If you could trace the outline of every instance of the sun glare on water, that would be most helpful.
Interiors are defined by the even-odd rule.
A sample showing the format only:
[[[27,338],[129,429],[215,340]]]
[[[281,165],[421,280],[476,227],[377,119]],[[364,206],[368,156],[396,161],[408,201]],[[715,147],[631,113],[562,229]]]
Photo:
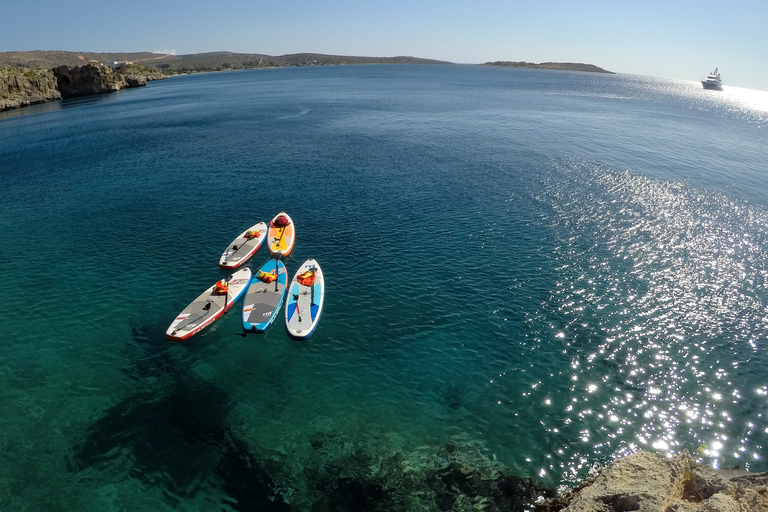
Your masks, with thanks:
[[[726,99],[746,109],[752,109],[768,113],[768,92],[764,91],[727,86],[724,85],[722,93]]]

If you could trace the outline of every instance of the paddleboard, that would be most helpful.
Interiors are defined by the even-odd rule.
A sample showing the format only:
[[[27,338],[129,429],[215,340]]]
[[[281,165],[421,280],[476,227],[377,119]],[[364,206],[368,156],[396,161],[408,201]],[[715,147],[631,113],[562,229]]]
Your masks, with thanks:
[[[242,317],[242,324],[244,332],[265,332],[273,322],[279,311],[284,299],[287,281],[287,272],[284,263],[278,259],[270,259],[257,271],[253,275],[245,295]]]
[[[263,222],[259,222],[242,233],[237,238],[231,242],[220,258],[219,263],[219,267],[223,269],[236,269],[248,260],[261,246],[266,238],[267,230],[267,225]]]
[[[251,277],[251,269],[246,267],[235,272],[231,275],[210,287],[178,314],[165,333],[166,338],[173,341],[181,341],[189,338],[209,325],[226,311],[244,294]],[[226,283],[226,288],[221,289],[221,283]]]
[[[324,300],[324,280],[322,271],[318,263],[313,259],[309,259],[298,269],[291,282],[286,303],[286,312],[285,317],[288,334],[295,339],[306,339],[314,332],[320,319]]]
[[[268,244],[269,250],[273,258],[283,258],[288,256],[291,252],[294,246],[295,240],[295,227],[291,218],[285,212],[281,212],[269,223]]]

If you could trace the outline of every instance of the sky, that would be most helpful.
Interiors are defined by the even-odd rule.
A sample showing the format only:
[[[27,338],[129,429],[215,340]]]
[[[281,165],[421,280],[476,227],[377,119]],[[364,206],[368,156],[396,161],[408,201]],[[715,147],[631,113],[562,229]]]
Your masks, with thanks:
[[[340,55],[381,57],[410,56],[473,64],[499,60],[539,62],[577,62],[593,64],[613,72],[697,81],[718,66],[725,85],[768,91],[768,0],[524,0],[384,0],[294,0],[289,2],[254,0],[67,0],[7,0],[0,5],[0,51],[59,50],[90,52],[126,52],[149,51],[181,54],[223,51],[277,55],[305,52]]]

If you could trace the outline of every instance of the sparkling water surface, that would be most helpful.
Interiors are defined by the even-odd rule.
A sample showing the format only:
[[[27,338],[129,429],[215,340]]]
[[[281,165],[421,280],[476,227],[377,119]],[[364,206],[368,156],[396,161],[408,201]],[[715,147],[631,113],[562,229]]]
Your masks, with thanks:
[[[552,486],[573,484],[595,465],[640,449],[672,454],[687,448],[706,464],[768,471],[764,454],[768,439],[768,93],[735,89],[704,91],[698,83],[633,76],[465,66],[390,65],[273,69],[176,77],[137,89],[0,113],[0,279],[6,290],[0,349],[0,506],[9,510],[137,510],[220,509],[230,490],[210,470],[222,455],[216,436],[235,438],[275,464],[273,475],[301,474],[317,432],[343,435],[381,451],[411,454],[458,439],[477,444],[488,459]],[[183,344],[167,342],[162,335],[178,311],[225,273],[216,267],[220,254],[238,232],[283,210],[296,221],[297,244],[286,264],[291,276],[306,258],[318,259],[327,281],[325,307],[318,331],[306,343],[289,340],[281,318],[265,335],[240,338],[240,304],[206,330]],[[161,425],[176,410],[198,435],[191,438]],[[289,480],[282,495],[301,504]],[[269,256],[263,247],[250,263],[257,267]]]

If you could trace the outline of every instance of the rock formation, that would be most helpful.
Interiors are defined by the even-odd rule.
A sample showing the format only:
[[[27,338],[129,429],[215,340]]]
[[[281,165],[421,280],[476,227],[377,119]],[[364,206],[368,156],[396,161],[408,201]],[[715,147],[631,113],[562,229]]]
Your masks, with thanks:
[[[0,67],[0,111],[61,99],[61,94],[57,87],[57,83],[52,71],[48,69],[31,70],[24,68],[18,68]]]
[[[140,75],[134,75],[122,75],[124,79],[126,88],[139,87],[147,85],[148,77]]]
[[[105,65],[87,64],[82,66],[74,66],[62,65],[53,69],[62,97],[64,98],[114,92],[126,87],[127,83],[123,75],[114,72],[112,68]]]
[[[710,467],[697,465],[689,453],[685,452],[671,459],[655,453],[640,452],[615,461],[602,470],[593,480],[574,490],[567,496],[540,504],[537,510],[543,512],[629,512],[768,512],[768,473],[751,473],[741,470],[716,470]]]
[[[32,69],[16,67],[0,67],[0,111],[66,98],[118,91],[119,89],[145,86],[149,80],[170,78],[158,70],[144,66],[124,65],[114,69],[107,65],[90,63],[80,66],[61,65],[51,69]]]

